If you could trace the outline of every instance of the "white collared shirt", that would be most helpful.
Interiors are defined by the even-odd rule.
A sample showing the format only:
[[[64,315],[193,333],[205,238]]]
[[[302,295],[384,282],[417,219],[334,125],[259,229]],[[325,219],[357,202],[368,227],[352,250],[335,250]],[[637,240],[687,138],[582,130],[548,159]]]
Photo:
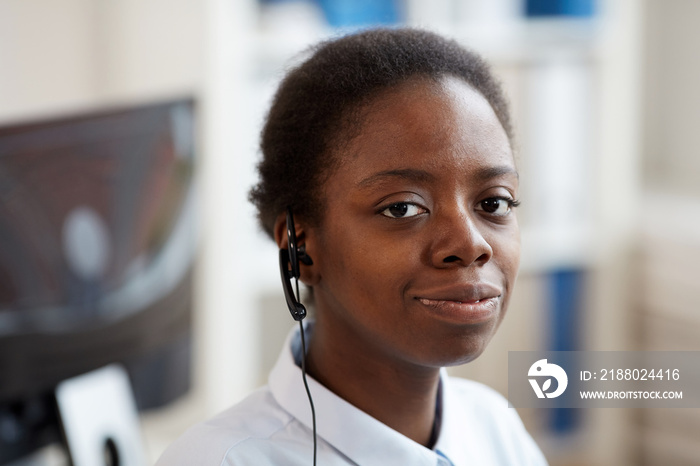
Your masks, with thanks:
[[[310,377],[308,382],[315,406],[317,426],[318,466],[352,465],[369,466],[399,465],[404,466],[521,465],[538,466],[547,464],[541,452],[523,426],[515,411],[500,394],[479,383],[450,377],[443,371],[440,382],[439,435],[433,450],[420,445],[343,400]],[[269,385],[258,389],[238,404],[215,417],[193,427],[168,448],[156,466],[312,465],[313,445],[311,412],[301,373],[293,355],[301,354],[299,332],[296,328],[289,336],[281,354],[269,377]]]

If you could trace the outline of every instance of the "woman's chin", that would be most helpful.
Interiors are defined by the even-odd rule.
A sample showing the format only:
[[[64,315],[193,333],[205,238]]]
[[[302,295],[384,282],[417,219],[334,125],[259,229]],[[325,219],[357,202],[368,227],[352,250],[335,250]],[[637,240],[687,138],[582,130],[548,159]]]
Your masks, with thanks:
[[[423,360],[422,364],[431,367],[450,367],[457,366],[469,363],[475,360],[483,353],[490,341],[495,331],[495,330],[482,335],[472,335],[453,341],[447,340],[437,348],[431,354],[427,352],[423,354]],[[428,360],[425,356],[430,356]]]

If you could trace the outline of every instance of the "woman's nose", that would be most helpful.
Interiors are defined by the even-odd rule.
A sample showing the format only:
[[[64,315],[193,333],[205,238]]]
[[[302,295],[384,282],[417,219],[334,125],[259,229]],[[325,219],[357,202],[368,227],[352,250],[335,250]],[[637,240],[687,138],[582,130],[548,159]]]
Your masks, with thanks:
[[[440,268],[455,266],[468,266],[474,264],[479,265],[489,261],[493,253],[492,247],[485,238],[480,229],[476,219],[471,215],[460,208],[459,210],[440,214],[439,218],[435,218],[436,225],[433,246],[431,252],[431,261],[434,266]]]

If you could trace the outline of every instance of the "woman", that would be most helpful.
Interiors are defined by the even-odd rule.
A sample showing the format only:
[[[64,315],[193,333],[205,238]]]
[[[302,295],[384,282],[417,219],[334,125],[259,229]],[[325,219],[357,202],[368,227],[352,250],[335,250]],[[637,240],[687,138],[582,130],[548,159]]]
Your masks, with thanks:
[[[264,228],[282,249],[288,248],[286,207],[294,212],[295,241],[310,259],[300,265],[300,278],[314,296],[315,322],[306,325],[308,385],[315,405],[318,439],[318,465],[546,464],[541,453],[503,397],[481,384],[448,377],[440,368],[469,362],[482,353],[506,312],[519,264],[519,231],[516,216],[518,177],[513,155],[510,117],[502,92],[483,60],[454,43],[429,32],[400,29],[368,31],[318,45],[309,59],[288,74],[278,90],[262,133],[260,181],[251,194]],[[268,384],[225,413],[188,431],[161,459],[160,465],[313,464],[313,420],[302,382],[300,334],[291,334]]]

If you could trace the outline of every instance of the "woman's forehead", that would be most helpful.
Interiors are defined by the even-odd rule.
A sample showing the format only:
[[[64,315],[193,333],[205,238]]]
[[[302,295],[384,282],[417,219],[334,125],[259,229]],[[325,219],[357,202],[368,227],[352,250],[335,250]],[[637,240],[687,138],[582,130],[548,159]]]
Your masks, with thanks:
[[[514,165],[509,139],[488,101],[478,92],[461,79],[448,76],[438,80],[424,79],[411,80],[377,96],[364,107],[356,134],[338,152],[340,165],[361,172],[392,169],[396,167],[411,168],[407,165],[437,168],[442,163],[452,167],[470,165]]]

